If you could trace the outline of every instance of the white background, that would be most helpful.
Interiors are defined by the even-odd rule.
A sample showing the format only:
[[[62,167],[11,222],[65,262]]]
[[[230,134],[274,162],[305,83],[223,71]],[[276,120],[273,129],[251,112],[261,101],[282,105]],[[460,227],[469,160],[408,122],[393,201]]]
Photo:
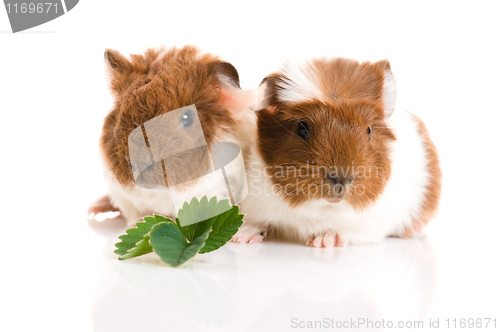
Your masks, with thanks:
[[[12,35],[5,10],[0,8],[0,63],[1,221],[0,326],[2,331],[206,331],[293,331],[291,319],[310,320],[359,318],[405,320],[423,320],[427,329],[430,319],[440,319],[440,328],[445,330],[447,318],[495,318],[500,329],[499,270],[499,182],[500,92],[499,10],[497,1],[451,2],[255,1],[251,2],[103,1],[83,0],[65,16],[25,32]],[[105,192],[97,146],[103,119],[113,105],[103,71],[103,49],[114,48],[125,54],[142,53],[147,47],[192,44],[221,56],[237,67],[244,88],[255,87],[285,60],[321,56],[341,56],[373,61],[388,58],[398,82],[398,105],[420,116],[426,123],[440,152],[444,177],[443,197],[439,215],[431,222],[426,235],[412,240],[389,239],[381,245],[348,247],[344,249],[314,249],[303,246],[272,242],[257,245],[231,244],[180,269],[172,269],[155,262],[118,262],[112,251],[121,225],[88,225],[85,212],[91,202]]]

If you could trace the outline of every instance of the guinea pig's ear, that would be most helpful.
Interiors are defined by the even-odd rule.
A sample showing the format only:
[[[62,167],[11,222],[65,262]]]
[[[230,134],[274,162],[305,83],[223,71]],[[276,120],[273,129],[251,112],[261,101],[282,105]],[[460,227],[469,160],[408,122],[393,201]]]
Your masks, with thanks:
[[[111,90],[116,94],[121,94],[126,86],[125,82],[130,75],[132,70],[132,65],[130,61],[120,53],[116,50],[106,49],[104,53],[104,58],[110,86]]]
[[[386,117],[390,117],[394,111],[396,106],[397,96],[397,89],[396,80],[393,74],[388,60],[382,60],[372,64],[382,70],[384,74],[383,92],[382,99],[384,106]]]
[[[213,66],[213,70],[214,70],[221,80],[225,80],[225,83],[240,88],[240,84],[238,71],[236,69],[233,65],[227,62],[223,61],[217,61]]]
[[[222,105],[228,110],[233,113],[238,113],[250,108],[255,102],[255,90],[242,90],[240,87],[239,75],[235,67],[228,62],[218,61],[212,66],[212,69],[215,73],[220,84],[222,94],[221,101]]]
[[[274,75],[270,75],[263,79],[258,89],[257,96],[257,103],[254,110],[264,110],[270,113],[275,113],[277,108],[277,90],[276,81],[279,79]]]

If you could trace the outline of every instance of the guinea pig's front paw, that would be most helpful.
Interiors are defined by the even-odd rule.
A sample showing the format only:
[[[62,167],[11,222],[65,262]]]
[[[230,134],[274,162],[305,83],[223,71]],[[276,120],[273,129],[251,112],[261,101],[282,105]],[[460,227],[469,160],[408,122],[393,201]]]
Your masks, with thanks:
[[[233,237],[231,241],[238,243],[260,243],[265,239],[267,235],[267,231],[255,226],[243,224],[238,231]]]
[[[321,248],[322,247],[326,248],[339,247],[343,247],[346,245],[346,241],[342,239],[340,235],[337,233],[338,234],[330,233],[324,233],[324,234],[316,236],[314,236],[310,238],[306,241],[306,245],[308,246]]]

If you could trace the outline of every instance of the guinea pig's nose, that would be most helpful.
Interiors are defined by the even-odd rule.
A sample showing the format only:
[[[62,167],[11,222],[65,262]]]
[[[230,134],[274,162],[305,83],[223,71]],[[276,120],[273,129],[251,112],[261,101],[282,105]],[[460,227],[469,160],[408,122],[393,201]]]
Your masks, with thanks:
[[[329,181],[332,185],[336,185],[339,184],[343,186],[347,186],[348,185],[352,182],[354,178],[353,176],[347,177],[341,177],[336,175],[328,174],[327,177]]]

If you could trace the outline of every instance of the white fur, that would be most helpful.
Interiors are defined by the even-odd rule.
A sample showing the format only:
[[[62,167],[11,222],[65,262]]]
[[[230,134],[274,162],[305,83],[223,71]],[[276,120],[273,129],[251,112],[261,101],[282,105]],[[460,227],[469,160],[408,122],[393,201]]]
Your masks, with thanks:
[[[394,111],[396,107],[397,97],[397,89],[396,80],[391,70],[385,71],[385,76],[383,88],[383,94],[382,98],[384,105],[384,109],[387,117],[391,116]]]
[[[269,100],[268,102],[268,97],[266,94],[268,82],[263,82],[259,87],[257,91],[256,104],[250,108],[254,110],[259,110],[263,109],[268,106]]]
[[[392,171],[391,176],[383,192],[372,206],[360,212],[355,210],[345,201],[335,204],[329,203],[325,200],[312,200],[293,209],[280,195],[273,192],[272,183],[264,168],[264,164],[259,154],[254,140],[247,170],[249,193],[241,205],[241,211],[246,214],[243,232],[247,232],[249,227],[264,231],[271,225],[278,231],[299,240],[304,241],[313,236],[331,232],[339,234],[346,244],[360,244],[377,242],[390,235],[400,235],[412,224],[412,220],[417,217],[423,202],[430,174],[426,170],[427,162],[426,151],[421,137],[417,131],[417,125],[407,111],[397,111],[386,121],[398,139],[389,146],[392,152],[390,156]]]
[[[318,87],[317,77],[314,73],[314,68],[308,63],[303,64],[292,62],[286,62],[280,72],[286,77],[284,81],[278,83],[282,89],[278,94],[278,98],[283,102],[299,102],[307,100],[317,99],[322,100],[322,94]]]

